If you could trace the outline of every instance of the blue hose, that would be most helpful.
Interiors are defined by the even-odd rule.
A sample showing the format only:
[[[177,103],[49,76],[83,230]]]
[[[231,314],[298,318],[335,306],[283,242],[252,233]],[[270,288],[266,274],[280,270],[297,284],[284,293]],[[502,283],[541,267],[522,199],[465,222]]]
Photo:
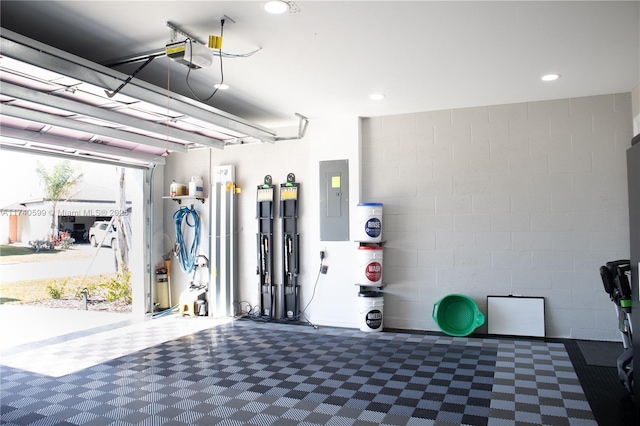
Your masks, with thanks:
[[[195,209],[186,207],[182,207],[174,213],[173,218],[175,222],[176,236],[176,248],[175,253],[181,268],[184,272],[189,273],[194,272],[199,251],[200,231],[200,219]],[[193,241],[188,247],[183,228],[186,226],[194,229]]]

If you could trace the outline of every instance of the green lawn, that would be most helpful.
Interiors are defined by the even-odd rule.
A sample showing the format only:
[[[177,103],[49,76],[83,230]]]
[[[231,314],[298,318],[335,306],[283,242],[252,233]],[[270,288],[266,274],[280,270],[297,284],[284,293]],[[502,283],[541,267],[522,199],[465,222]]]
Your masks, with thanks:
[[[0,256],[24,255],[26,255],[33,251],[29,249],[30,248],[8,245],[0,245]]]
[[[38,252],[28,247],[21,246],[7,245],[0,245],[0,257],[9,256],[25,256],[47,254],[56,254],[62,250],[45,250]]]
[[[7,263],[18,262],[22,263],[31,262],[36,262],[78,258],[84,258],[93,256],[93,252],[90,250],[80,250],[75,247],[72,247],[65,250],[59,249],[35,251],[28,247],[11,245],[0,245],[0,263]]]

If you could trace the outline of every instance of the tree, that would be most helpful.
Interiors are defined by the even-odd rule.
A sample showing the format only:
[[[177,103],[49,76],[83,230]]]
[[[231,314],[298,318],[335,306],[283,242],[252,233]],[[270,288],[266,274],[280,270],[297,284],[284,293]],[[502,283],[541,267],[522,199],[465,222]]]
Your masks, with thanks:
[[[127,274],[129,271],[128,267],[129,261],[129,251],[130,243],[129,238],[131,234],[130,229],[130,221],[127,213],[126,198],[126,169],[123,167],[115,167],[119,177],[119,182],[118,199],[116,203],[120,214],[113,218],[116,226],[116,245],[115,249],[116,261],[116,265],[117,269],[120,274]]]
[[[66,160],[56,164],[50,173],[39,161],[36,172],[44,185],[45,193],[45,200],[52,201],[52,212],[51,235],[55,237],[58,233],[58,223],[57,206],[60,201],[67,199],[72,188],[82,180],[83,174],[75,171],[70,162]]]

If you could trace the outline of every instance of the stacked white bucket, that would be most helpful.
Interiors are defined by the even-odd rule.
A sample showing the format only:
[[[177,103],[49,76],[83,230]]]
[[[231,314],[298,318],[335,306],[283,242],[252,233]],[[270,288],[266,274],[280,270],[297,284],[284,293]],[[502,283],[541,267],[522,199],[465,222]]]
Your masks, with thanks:
[[[362,289],[358,294],[360,330],[369,332],[374,331],[383,331],[383,296],[381,292],[367,290],[366,287],[382,287],[383,248],[380,244],[382,240],[382,221],[383,203],[359,203],[356,212],[357,225],[355,235],[355,241],[359,243],[357,258],[358,268],[357,283]]]
[[[359,203],[356,210],[357,225],[354,239],[356,242],[373,243],[380,243],[382,240],[382,221],[383,203]]]
[[[382,285],[383,246],[360,246],[358,249],[358,284],[362,285],[378,287]]]

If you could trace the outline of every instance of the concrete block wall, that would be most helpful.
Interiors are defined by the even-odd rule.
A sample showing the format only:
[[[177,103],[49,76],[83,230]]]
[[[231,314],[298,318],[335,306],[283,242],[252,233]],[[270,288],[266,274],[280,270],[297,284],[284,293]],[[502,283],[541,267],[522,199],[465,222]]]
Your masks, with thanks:
[[[628,213],[625,150],[629,147],[633,129],[631,93],[590,97],[419,113],[362,119],[362,172],[361,201],[384,202],[383,233],[385,244],[383,273],[386,284],[385,326],[407,329],[437,330],[431,314],[433,304],[446,294],[459,293],[471,296],[486,314],[486,296],[515,294],[546,297],[546,336],[619,341],[614,308],[603,288],[598,269],[606,261],[629,257]]]

